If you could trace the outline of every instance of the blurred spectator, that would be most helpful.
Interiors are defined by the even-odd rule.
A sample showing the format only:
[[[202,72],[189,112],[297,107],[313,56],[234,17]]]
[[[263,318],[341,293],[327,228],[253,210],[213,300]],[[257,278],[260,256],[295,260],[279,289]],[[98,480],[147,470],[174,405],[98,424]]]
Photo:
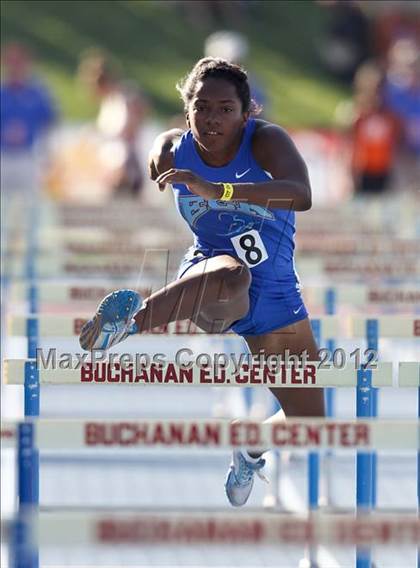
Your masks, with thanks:
[[[395,165],[398,147],[401,137],[401,125],[397,116],[385,106],[382,92],[383,74],[380,68],[373,63],[367,63],[360,67],[355,76],[354,87],[354,118],[352,128],[352,170],[355,192],[359,194],[376,194],[381,193],[388,189]]]
[[[411,179],[418,181],[420,158],[420,46],[411,38],[397,40],[392,46],[388,55],[388,64],[384,88],[384,96],[387,106],[401,119],[403,127],[402,156],[404,163],[404,168],[411,170]],[[405,172],[410,175],[410,171]]]
[[[389,51],[394,43],[400,39],[413,39],[420,45],[420,4],[412,0],[399,0],[398,2],[387,0],[377,0],[374,2],[365,2],[366,8],[372,16],[373,22],[373,31],[375,55],[382,61],[386,60]]]
[[[397,172],[397,182],[401,189],[418,191],[420,187],[420,62],[420,49],[418,44],[412,39],[407,38],[396,41],[389,51],[388,58],[388,65],[384,89],[384,95],[386,103],[391,110],[400,117],[403,128],[403,136]]]
[[[2,48],[1,57],[3,77],[0,89],[1,103],[1,183],[3,193],[12,187],[14,191],[30,191],[38,188],[40,182],[38,173],[42,162],[46,157],[47,151],[46,136],[57,119],[56,107],[50,93],[45,85],[37,78],[33,77],[33,58],[28,49],[20,43],[9,43]]]
[[[325,38],[320,47],[320,55],[325,66],[336,77],[346,82],[351,82],[358,67],[371,56],[370,23],[358,2],[351,0],[318,0],[318,4],[329,10],[330,19]]]
[[[141,167],[138,146],[138,139],[148,108],[145,98],[136,84],[130,81],[121,81],[115,69],[105,55],[98,51],[92,50],[83,56],[79,69],[79,76],[100,104],[96,122],[97,129],[104,139],[103,154],[107,155],[112,163],[114,172],[111,182],[114,195],[138,196],[142,191],[144,179],[143,172]]]
[[[240,33],[235,31],[217,31],[206,38],[204,46],[204,56],[219,57],[243,66],[247,69],[247,60],[249,52],[249,43],[246,37]],[[252,97],[258,105],[262,108],[262,112],[259,116],[263,118],[267,113],[267,106],[268,100],[265,89],[259,77],[252,74],[248,74]]]

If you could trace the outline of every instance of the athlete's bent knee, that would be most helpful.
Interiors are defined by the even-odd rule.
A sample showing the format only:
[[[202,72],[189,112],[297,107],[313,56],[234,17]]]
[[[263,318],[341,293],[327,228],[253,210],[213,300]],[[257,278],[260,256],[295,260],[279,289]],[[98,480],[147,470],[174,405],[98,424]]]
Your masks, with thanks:
[[[243,293],[248,291],[252,279],[250,271],[246,265],[240,263],[226,267],[221,270],[219,275],[224,284],[230,300],[233,300]]]

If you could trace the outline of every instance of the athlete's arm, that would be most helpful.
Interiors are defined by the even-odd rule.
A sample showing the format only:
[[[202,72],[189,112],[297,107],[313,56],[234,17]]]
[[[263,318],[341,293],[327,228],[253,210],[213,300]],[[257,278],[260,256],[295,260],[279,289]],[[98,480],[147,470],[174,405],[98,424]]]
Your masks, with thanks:
[[[148,156],[148,167],[149,175],[152,180],[156,180],[159,176],[159,175],[173,167],[173,151],[175,142],[182,136],[183,132],[181,129],[171,129],[160,134],[155,140]],[[160,190],[164,190],[166,185],[165,183],[159,183],[158,185]]]
[[[252,150],[255,159],[262,169],[271,174],[273,180],[252,184],[234,184],[233,199],[242,200],[272,208],[292,209],[298,211],[304,211],[310,209],[312,204],[311,189],[307,167],[302,157],[288,134],[280,127],[274,124],[259,121],[252,142]]]
[[[292,141],[285,131],[278,126],[259,120],[253,140],[253,155],[260,166],[272,176],[272,180],[254,183],[233,183],[233,199],[266,207],[300,211],[311,209],[311,189],[306,165]],[[187,185],[190,191],[208,200],[221,198],[224,191],[222,184],[208,182],[189,170],[182,170],[171,168],[159,176],[157,180],[158,184],[167,183],[181,183]]]

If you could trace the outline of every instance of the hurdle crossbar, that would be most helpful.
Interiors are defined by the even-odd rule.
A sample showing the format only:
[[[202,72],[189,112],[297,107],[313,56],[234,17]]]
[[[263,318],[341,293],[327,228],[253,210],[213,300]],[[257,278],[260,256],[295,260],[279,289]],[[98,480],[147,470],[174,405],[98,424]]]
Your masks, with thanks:
[[[352,236],[343,237],[335,239],[324,237],[315,240],[308,236],[297,237],[297,256],[318,255],[396,255],[403,256],[420,255],[420,241],[415,239],[401,239],[397,238],[385,240],[382,238],[362,239]],[[114,254],[118,253],[131,254],[143,254],[146,247],[151,244],[148,238],[144,245],[140,238],[135,242],[131,239],[112,239],[108,237],[96,242],[87,242],[82,237],[80,241],[70,240],[61,241],[56,240],[43,243],[36,252],[39,255],[47,255],[59,250],[77,254]],[[24,242],[11,243],[8,250],[18,253],[25,252]],[[166,235],[157,242],[161,247],[165,244],[173,249],[175,241]],[[189,242],[180,241],[180,245],[185,248]]]
[[[88,274],[103,275],[107,274],[131,277],[143,271],[146,275],[155,271],[161,273],[167,269],[168,249],[153,247],[157,254],[151,254],[152,248],[136,262],[136,259],[122,259],[121,255],[103,256],[72,256],[67,259],[57,258],[41,258],[34,261],[35,272],[37,277],[63,276]],[[363,277],[364,281],[370,278],[395,278],[409,280],[420,279],[420,262],[413,260],[396,260],[392,258],[388,260],[378,259],[374,261],[354,256],[352,257],[332,257],[327,259],[317,258],[297,258],[296,264],[299,273],[308,277],[325,275],[332,278],[336,277],[353,280]],[[21,278],[25,275],[24,266],[20,259],[11,260],[5,266],[9,276]],[[172,268],[178,267],[179,255],[170,254],[169,258],[174,260]]]
[[[345,318],[336,316],[322,316],[314,319],[322,323],[322,333],[324,337],[336,337],[340,335],[344,337],[357,338],[366,336],[366,322],[373,320],[377,321],[379,336],[385,338],[413,338],[420,337],[420,316],[399,316],[395,315],[373,316],[349,316]],[[11,316],[9,320],[9,333],[13,336],[26,336],[29,321],[36,321],[38,326],[40,336],[63,337],[79,335],[81,328],[91,315],[80,314],[76,316],[64,315]],[[155,329],[154,333],[175,334],[194,334],[198,333],[207,334],[189,320],[177,321]],[[340,329],[339,321],[348,322],[345,331]]]
[[[353,316],[349,318],[351,325],[349,332],[350,337],[364,337],[366,334],[366,326],[368,321],[376,320],[378,328],[378,336],[382,338],[420,338],[420,316],[406,316],[382,315],[377,317],[371,316]]]
[[[297,545],[309,544],[364,545],[389,545],[408,546],[418,544],[420,539],[420,520],[414,515],[385,515],[355,516],[348,514],[331,514],[319,513],[308,516],[283,513],[234,513],[219,512],[199,513],[186,511],[130,513],[114,512],[43,512],[38,518],[26,517],[26,524],[29,528],[29,543],[33,545],[56,546],[93,545],[97,546],[154,544],[158,543],[174,545],[268,544]],[[7,540],[12,540],[13,520],[9,520],[2,531]]]
[[[49,257],[38,257],[33,260],[36,275],[40,277],[50,276],[80,274],[102,274],[131,275],[131,280],[134,274],[143,274],[147,277],[148,273],[163,272],[168,268],[168,259],[170,260],[169,269],[177,269],[182,254],[170,254],[167,248],[154,248],[147,249],[144,254],[137,256],[128,256],[119,254],[109,255],[72,255],[68,256],[62,255],[56,255]],[[23,258],[12,258],[4,265],[9,276],[20,277],[25,275],[25,263]]]
[[[340,236],[335,239],[327,236],[314,239],[307,235],[297,235],[297,252],[299,255],[328,254],[333,255],[374,254],[389,254],[408,255],[413,254],[420,255],[420,241],[416,239],[391,238],[387,239],[379,238],[364,239],[354,235]]]
[[[299,274],[307,277],[325,275],[332,278],[337,277],[344,279],[353,279],[363,277],[364,283],[371,278],[381,277],[384,278],[395,278],[407,280],[412,279],[418,279],[420,276],[420,262],[416,260],[397,260],[393,257],[384,260],[380,257],[376,259],[351,256],[339,256],[323,259],[319,257],[311,258],[306,257],[302,258],[297,257],[296,262],[296,266]]]
[[[350,304],[354,307],[369,304],[394,305],[405,305],[420,304],[420,291],[418,287],[408,286],[369,286],[361,284],[347,285],[325,286],[303,286],[302,293],[305,301],[321,306],[325,304],[326,291],[333,293],[337,304]],[[81,302],[85,301],[98,302],[106,295],[119,287],[138,289],[138,282],[98,281],[92,280],[88,283],[84,281],[65,282],[60,284],[53,282],[39,282],[36,286],[39,301],[53,303],[67,303],[71,301]],[[23,282],[14,282],[10,289],[10,296],[12,301],[22,301],[27,299],[29,286]],[[142,285],[139,291],[143,296],[148,295],[150,286],[162,287],[164,283],[153,282],[149,283],[142,280]]]
[[[398,383],[400,387],[420,387],[420,362],[400,362],[398,372]]]
[[[82,327],[91,316],[91,314],[81,314],[76,316],[62,315],[12,316],[9,320],[10,325],[8,330],[11,336],[25,336],[27,333],[28,325],[35,321],[38,328],[39,337],[62,337],[79,336]],[[182,320],[164,325],[141,335],[156,335],[160,334],[169,335],[194,335],[196,334],[213,336],[218,334],[209,334],[201,329],[194,323],[189,320]],[[331,321],[330,326],[335,324]]]
[[[333,387],[357,387],[359,371],[354,363],[349,363],[341,368],[334,367],[332,363],[325,364],[320,367],[320,362],[307,362],[304,366],[281,363],[275,371],[270,365],[258,362],[250,365],[243,364],[236,366],[231,360],[226,366],[218,365],[204,365],[190,364],[186,366],[179,365],[175,362],[155,363],[151,362],[146,366],[136,359],[135,354],[126,358],[116,355],[104,362],[86,362],[86,356],[69,360],[66,353],[63,358],[53,352],[50,359],[5,359],[3,367],[4,383],[9,384],[24,384],[28,372],[36,373],[40,384],[128,385],[144,386],[149,385],[183,386],[262,387],[283,387],[306,388]],[[382,362],[372,365],[372,386],[393,387],[393,365],[389,362]],[[416,374],[417,368],[404,371],[406,378],[410,372]],[[414,378],[409,379],[414,383]]]
[[[132,419],[109,420],[97,419],[38,419],[34,424],[34,445],[38,448],[48,450],[64,449],[71,450],[87,448],[91,449],[172,448],[232,449],[245,448],[261,451],[274,448],[289,450],[337,449],[350,450],[419,450],[419,424],[417,420],[360,420],[352,421],[311,418],[290,419],[275,423],[263,423],[246,420],[238,422],[215,420],[167,420],[150,419],[146,420]],[[7,447],[13,446],[17,438],[17,423],[6,422],[1,425],[1,437]],[[32,428],[32,424],[25,423],[23,427]]]
[[[334,295],[335,301],[337,305],[347,304],[353,306],[361,306],[369,304],[408,306],[413,304],[420,305],[420,291],[418,287],[401,285],[377,286],[370,286],[362,284],[346,284],[348,285],[318,286],[303,286],[302,293],[304,298],[308,303],[323,306],[326,302],[326,296],[327,292]]]

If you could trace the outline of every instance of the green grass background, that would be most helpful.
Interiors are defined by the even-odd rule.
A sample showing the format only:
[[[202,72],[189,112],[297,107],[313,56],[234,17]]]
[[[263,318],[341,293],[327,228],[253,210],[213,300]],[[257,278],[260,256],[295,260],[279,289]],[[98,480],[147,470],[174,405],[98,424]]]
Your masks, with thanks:
[[[235,29],[246,34],[251,46],[248,68],[259,76],[268,90],[270,99],[270,118],[287,126],[330,126],[333,122],[333,113],[338,102],[348,95],[347,90],[323,72],[315,47],[323,34],[328,13],[311,0],[259,1],[249,3],[244,17],[229,25],[217,26],[209,21],[193,27],[175,2],[148,0],[54,0],[1,0],[1,25],[2,43],[14,39],[23,41],[35,50],[39,61],[38,68],[58,98],[63,116],[70,120],[82,120],[92,117],[95,111],[94,103],[76,79],[75,74],[81,52],[92,47],[103,48],[112,55],[124,74],[138,82],[149,97],[156,114],[161,118],[181,112],[182,106],[174,85],[202,55],[203,43],[208,34],[221,28]]]

